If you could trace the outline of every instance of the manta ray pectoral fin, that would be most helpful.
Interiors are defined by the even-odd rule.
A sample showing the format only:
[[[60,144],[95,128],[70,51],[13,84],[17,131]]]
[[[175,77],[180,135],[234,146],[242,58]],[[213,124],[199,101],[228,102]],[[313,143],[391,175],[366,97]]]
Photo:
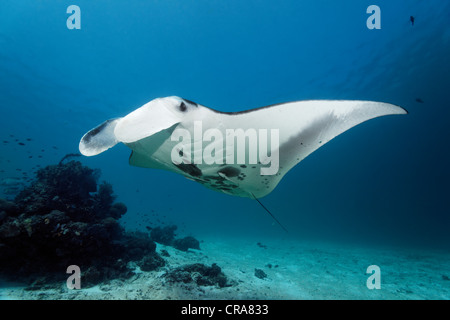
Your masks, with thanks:
[[[386,103],[367,101],[361,101],[317,100],[294,103],[292,105],[297,104],[298,108],[289,110],[289,115],[296,119],[296,126],[294,121],[286,120],[281,135],[284,138],[280,144],[280,167],[283,167],[283,174],[287,173],[290,169],[320,147],[324,145],[335,137],[360,124],[368,120],[382,116],[400,114],[407,114],[406,110],[400,107]]]
[[[181,121],[180,114],[176,113],[183,113],[177,109],[180,104],[180,100],[171,97],[170,98],[160,99],[155,99],[130,113],[121,119],[114,130],[116,138],[123,143],[132,143],[153,136],[158,133],[175,126]]]
[[[79,149],[82,154],[86,156],[93,156],[101,153],[114,146],[119,142],[116,137],[114,133],[115,128],[117,123],[121,118],[114,118],[116,119],[111,119],[104,122],[95,128],[87,132],[81,139],[79,145]]]

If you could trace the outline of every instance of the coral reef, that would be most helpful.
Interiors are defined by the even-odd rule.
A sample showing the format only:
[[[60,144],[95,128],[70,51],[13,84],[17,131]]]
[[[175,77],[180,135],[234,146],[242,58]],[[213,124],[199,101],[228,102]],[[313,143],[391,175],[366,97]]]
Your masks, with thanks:
[[[173,247],[177,249],[182,251],[186,251],[191,248],[194,249],[200,250],[200,248],[199,241],[193,237],[192,236],[188,236],[180,239],[175,239],[173,242]]]
[[[159,227],[152,228],[150,234],[150,238],[154,241],[164,245],[168,245],[171,246],[175,238],[175,231],[178,227],[175,225],[169,225],[171,226]]]
[[[255,277],[260,278],[258,279],[263,279],[267,278],[267,274],[262,270],[257,268],[255,268],[255,274],[254,272]]]
[[[259,246],[261,248],[267,249],[267,246],[259,242],[258,241],[257,246]]]
[[[175,231],[178,227],[175,225],[168,225],[170,226],[152,228],[150,232],[150,238],[154,241],[161,244],[174,247],[175,248],[182,251],[186,251],[189,249],[195,249],[200,250],[200,242],[192,236],[188,236],[183,238],[177,239],[175,237]]]
[[[168,271],[164,276],[169,283],[179,282],[186,283],[192,283],[203,286],[212,286],[217,285],[222,288],[230,285],[227,278],[218,265],[214,263],[209,267],[203,264],[199,263],[185,265]]]
[[[49,281],[67,278],[66,269],[69,265],[78,265],[83,273],[83,286],[95,284],[107,279],[129,277],[132,273],[126,264],[130,261],[136,261],[142,270],[154,270],[164,265],[164,261],[155,251],[156,245],[147,233],[126,233],[117,221],[128,210],[123,203],[114,203],[115,198],[111,184],[104,182],[97,184],[101,172],[88,168],[77,161],[61,162],[57,165],[51,165],[41,169],[37,172],[35,180],[18,194],[13,203],[0,198],[0,273],[16,279],[26,280],[44,276]]]

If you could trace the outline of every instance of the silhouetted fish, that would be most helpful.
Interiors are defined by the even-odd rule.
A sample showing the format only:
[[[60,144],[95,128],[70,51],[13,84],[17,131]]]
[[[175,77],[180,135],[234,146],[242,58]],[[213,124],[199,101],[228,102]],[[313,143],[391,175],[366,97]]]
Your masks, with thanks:
[[[414,25],[415,20],[414,16],[410,16],[410,20],[413,27]]]
[[[1,180],[0,181],[0,185],[6,187],[18,187],[22,185],[23,183],[21,179],[22,178],[10,177],[9,178],[5,178]]]
[[[424,101],[420,98],[416,98],[415,101],[419,103],[424,103]]]
[[[17,195],[21,190],[21,188],[11,187],[9,188],[7,188],[3,189],[3,193],[7,195]]]

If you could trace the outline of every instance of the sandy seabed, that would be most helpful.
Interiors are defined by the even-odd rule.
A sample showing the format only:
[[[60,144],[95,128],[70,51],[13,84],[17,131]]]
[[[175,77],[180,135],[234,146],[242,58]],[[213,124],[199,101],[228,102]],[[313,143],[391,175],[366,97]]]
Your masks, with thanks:
[[[26,290],[26,286],[4,282],[0,286],[0,299],[64,299],[68,300],[147,299],[223,299],[227,300],[254,299],[444,299],[450,299],[450,252],[423,250],[377,248],[291,240],[270,240],[260,243],[253,239],[220,239],[212,237],[203,239],[200,250],[179,251],[171,247],[158,244],[156,251],[166,250],[171,257],[164,257],[167,265],[158,271],[143,272],[136,268],[135,275],[126,280],[114,280],[92,287],[83,289],[81,273],[81,290],[69,290],[65,282],[60,285],[50,285],[40,290]],[[209,266],[214,263],[221,267],[228,279],[231,286],[221,288],[217,286],[199,286],[193,283],[168,283],[164,275],[168,270],[191,263],[202,263]],[[377,265],[380,269],[380,289],[367,289],[367,279],[372,275],[366,272],[370,265]],[[261,280],[255,274],[255,269],[262,269],[267,276]]]

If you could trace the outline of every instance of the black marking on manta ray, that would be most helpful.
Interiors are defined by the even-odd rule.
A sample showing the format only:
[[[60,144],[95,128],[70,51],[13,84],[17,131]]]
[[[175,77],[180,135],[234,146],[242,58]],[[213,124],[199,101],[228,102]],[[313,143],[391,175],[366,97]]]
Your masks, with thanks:
[[[238,188],[238,185],[236,185],[228,181],[224,178],[219,176],[203,176],[200,178],[193,177],[193,179],[197,182],[215,189],[223,191],[232,192],[233,194],[234,189]]]
[[[104,129],[108,124],[117,119],[111,119],[106,121],[97,127],[88,132],[83,139],[86,142],[84,143],[89,143],[91,139]]]
[[[184,101],[196,107],[198,107],[198,104],[190,100],[183,98]]]
[[[240,170],[234,167],[230,167],[230,166],[219,170],[218,173],[221,173],[228,177],[235,177],[239,175],[240,174]]]
[[[184,172],[194,177],[198,177],[202,176],[202,172],[196,165],[191,163],[192,164],[179,163],[181,164],[174,164],[175,166]]]
[[[223,114],[234,115],[238,115],[252,112],[257,111],[268,108],[270,108],[282,105],[295,103],[302,102],[315,101],[317,100],[313,100],[309,99],[311,100],[300,100],[285,102],[277,103],[265,106],[246,110],[231,112],[226,112],[214,109],[209,107],[205,107],[217,113]],[[393,105],[403,110],[408,114],[409,112],[405,109],[397,105]],[[331,100],[327,100],[325,99],[321,101],[333,101]]]
[[[209,179],[212,179],[222,181],[224,180],[224,178],[220,176],[208,176]]]
[[[252,112],[281,105],[293,103],[298,102],[305,102],[303,101],[290,101],[292,102],[282,103],[278,103],[261,107],[255,108],[250,109],[246,110],[232,112],[228,112],[217,110],[212,108],[206,107],[207,108],[217,113],[223,114],[234,115],[238,115]]]

